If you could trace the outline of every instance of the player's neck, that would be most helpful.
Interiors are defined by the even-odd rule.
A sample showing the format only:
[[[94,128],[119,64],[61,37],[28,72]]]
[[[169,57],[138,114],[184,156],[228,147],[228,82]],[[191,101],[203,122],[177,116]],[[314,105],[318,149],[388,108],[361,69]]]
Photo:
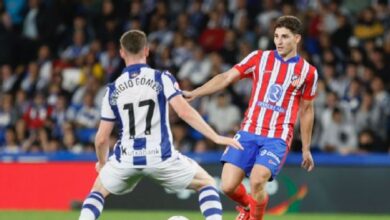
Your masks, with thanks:
[[[125,59],[125,63],[127,67],[128,66],[136,64],[146,64],[146,58],[130,58],[132,57]]]
[[[297,56],[297,51],[295,50],[293,51],[292,51],[288,54],[287,54],[284,56],[280,55],[283,60],[283,61],[287,61],[291,59],[292,58]]]

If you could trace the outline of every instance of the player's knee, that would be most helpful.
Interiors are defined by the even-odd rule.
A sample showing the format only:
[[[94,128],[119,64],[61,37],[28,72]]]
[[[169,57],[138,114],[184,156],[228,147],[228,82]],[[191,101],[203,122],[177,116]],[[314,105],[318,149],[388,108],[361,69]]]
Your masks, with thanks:
[[[236,188],[236,186],[232,184],[229,184],[223,181],[222,180],[221,187],[221,191],[226,195],[230,195],[234,193]]]
[[[268,177],[266,175],[262,175],[260,176],[258,177],[260,178],[252,178],[250,181],[250,183],[252,191],[257,192],[262,191],[264,189],[265,185],[267,182],[268,181]]]
[[[204,176],[206,177],[202,179],[202,184],[203,188],[205,186],[216,186],[216,183],[214,179],[209,175],[206,175],[208,176]]]

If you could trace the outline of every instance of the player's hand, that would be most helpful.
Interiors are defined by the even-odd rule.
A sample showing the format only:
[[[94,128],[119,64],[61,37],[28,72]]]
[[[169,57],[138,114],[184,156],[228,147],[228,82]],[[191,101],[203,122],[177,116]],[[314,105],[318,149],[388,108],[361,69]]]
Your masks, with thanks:
[[[183,91],[183,95],[185,99],[189,102],[195,99],[196,97],[193,92],[194,91]]]
[[[216,143],[222,145],[226,145],[230,146],[239,150],[243,150],[243,148],[241,144],[235,139],[222,136],[218,136],[215,142]]]
[[[308,171],[309,172],[314,169],[314,161],[313,159],[310,151],[303,151],[302,154],[302,160],[301,167]]]
[[[102,169],[105,164],[98,161],[97,163],[96,161],[95,168],[97,172],[98,173],[99,173],[101,169]]]

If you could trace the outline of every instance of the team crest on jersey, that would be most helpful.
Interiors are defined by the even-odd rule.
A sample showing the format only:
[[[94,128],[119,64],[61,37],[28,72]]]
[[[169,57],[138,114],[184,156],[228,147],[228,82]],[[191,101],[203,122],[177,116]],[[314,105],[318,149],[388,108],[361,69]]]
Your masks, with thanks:
[[[268,91],[268,98],[270,101],[275,103],[275,102],[279,101],[279,100],[281,97],[283,93],[283,89],[281,85],[277,84],[273,84],[273,86],[272,84]]]
[[[300,81],[300,76],[295,74],[291,77],[291,83],[293,87],[297,87]]]

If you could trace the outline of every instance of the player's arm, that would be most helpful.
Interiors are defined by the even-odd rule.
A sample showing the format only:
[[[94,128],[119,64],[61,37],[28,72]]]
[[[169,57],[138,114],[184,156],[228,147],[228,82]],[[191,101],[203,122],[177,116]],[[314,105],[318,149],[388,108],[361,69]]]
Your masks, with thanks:
[[[95,145],[96,153],[98,160],[97,166],[96,168],[98,172],[102,167],[103,167],[107,160],[109,151],[109,143],[110,135],[114,127],[115,122],[111,121],[101,120],[99,126],[95,139]]]
[[[314,164],[310,151],[311,139],[312,131],[314,120],[314,107],[313,100],[308,100],[302,99],[300,103],[300,126],[302,145],[302,150],[303,158],[302,167],[309,171],[310,171],[314,168]]]
[[[238,70],[234,67],[223,73],[217,75],[203,85],[190,92],[189,91],[185,91],[183,92],[186,99],[190,101],[198,97],[199,97],[211,94],[221,90],[225,88],[232,83],[240,79],[240,74]]]
[[[234,147],[238,149],[243,149],[239,142],[235,139],[224,137],[219,135],[207,124],[196,110],[192,107],[189,104],[181,95],[176,95],[175,97],[171,98],[169,102],[174,110],[178,115],[181,118],[191,126],[202,134],[216,143],[222,145],[228,145]]]

